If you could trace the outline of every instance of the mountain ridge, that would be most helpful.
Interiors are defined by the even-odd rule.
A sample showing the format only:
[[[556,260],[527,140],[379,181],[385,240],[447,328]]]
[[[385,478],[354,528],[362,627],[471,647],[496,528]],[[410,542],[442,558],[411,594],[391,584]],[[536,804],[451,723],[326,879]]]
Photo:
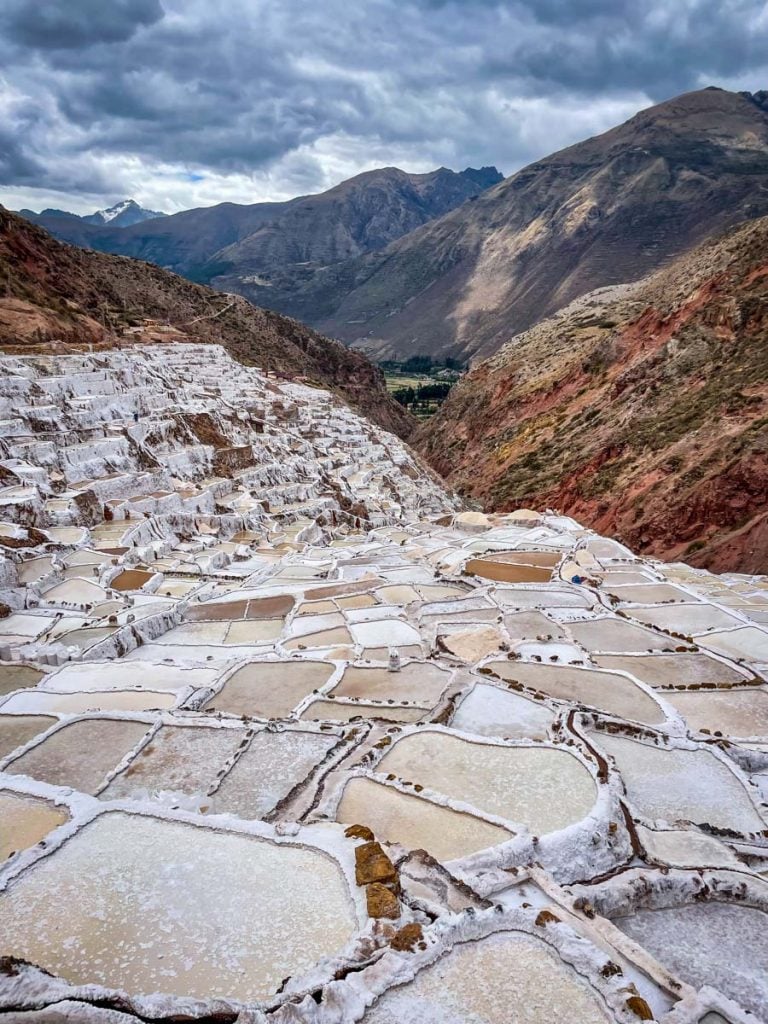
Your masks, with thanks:
[[[580,295],[605,285],[639,279],[710,235],[768,213],[768,111],[759,94],[744,95],[713,88],[688,93],[642,111],[623,124],[537,161],[482,193],[477,200],[456,209],[375,252],[342,265],[323,284],[324,316],[310,320],[318,328],[380,358],[420,354],[482,357]]]
[[[414,175],[392,166],[364,172],[315,195],[299,196],[284,202],[268,202],[247,205],[228,203],[184,211],[149,222],[116,230],[114,225],[95,224],[59,211],[30,218],[61,240],[102,251],[144,259],[198,281],[236,290],[250,297],[251,289],[240,278],[309,261],[319,265],[328,260],[334,262],[380,247],[479,192],[502,177],[495,168],[468,169],[458,173],[445,168]],[[267,266],[262,250],[266,248],[272,259]]]

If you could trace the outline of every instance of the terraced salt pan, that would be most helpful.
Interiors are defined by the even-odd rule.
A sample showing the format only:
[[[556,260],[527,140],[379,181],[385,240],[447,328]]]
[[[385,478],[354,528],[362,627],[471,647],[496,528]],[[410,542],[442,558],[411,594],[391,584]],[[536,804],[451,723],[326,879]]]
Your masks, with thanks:
[[[593,603],[591,595],[580,592],[576,587],[567,589],[554,587],[537,589],[525,588],[496,588],[493,594],[495,601],[503,607],[522,609],[559,608],[574,608],[583,609],[590,608]]]
[[[349,722],[356,718],[385,720],[392,722],[413,723],[429,716],[429,710],[422,707],[406,707],[388,703],[376,705],[360,702],[346,702],[330,700],[319,700],[311,703],[298,717],[305,721],[319,721],[326,720],[340,722]]]
[[[155,691],[160,690],[172,691],[191,686],[202,687],[211,686],[220,674],[219,670],[204,667],[182,668],[172,665],[128,662],[121,659],[113,662],[85,662],[75,665],[66,665],[46,677],[45,689],[67,692],[120,689],[139,687]]]
[[[0,759],[4,758],[56,723],[58,719],[54,717],[35,715],[14,715],[0,714]]]
[[[682,980],[698,988],[705,985],[715,988],[763,1021],[768,1020],[768,972],[766,968],[766,935],[768,931],[768,915],[753,907],[730,905],[713,901],[682,907],[639,911],[631,916],[615,919],[613,923]]]
[[[592,776],[576,757],[564,750],[547,747],[515,747],[472,742],[445,732],[423,731],[405,737],[395,743],[377,766],[377,771],[384,774],[391,772],[403,779],[420,784],[444,795],[511,822],[524,824],[536,834],[556,831],[582,819],[592,810],[597,793]]]
[[[736,659],[742,658],[754,662],[768,662],[768,631],[755,626],[745,626],[734,630],[709,633],[696,640],[701,646]]]
[[[748,677],[734,668],[704,654],[694,653],[665,654],[629,656],[617,655],[597,655],[593,659],[600,667],[628,672],[641,681],[655,687],[712,683],[719,685],[728,686],[743,684]]]
[[[426,849],[432,856],[444,862],[462,858],[509,840],[512,836],[510,832],[468,814],[460,813],[367,778],[352,778],[346,784],[336,814],[336,820],[346,824],[366,824],[380,840],[397,843],[411,849]]]
[[[241,667],[228,677],[219,693],[213,695],[206,703],[206,708],[249,717],[274,718],[287,718],[296,706],[307,696],[327,683],[333,672],[333,666],[319,662],[296,659],[292,661],[276,662],[253,662]]]
[[[540,636],[556,639],[566,639],[565,635],[557,624],[538,611],[531,611],[504,615],[504,625],[510,637],[513,641],[517,639],[534,639]]]
[[[68,812],[48,801],[25,795],[14,793],[8,790],[0,790],[0,863],[15,853],[33,846],[41,840],[51,831],[69,819]]]
[[[287,651],[297,651],[307,649],[329,648],[335,646],[352,646],[354,641],[348,630],[344,627],[340,627],[309,634],[286,641],[281,646]],[[379,623],[366,624],[369,625],[379,625]]]
[[[30,666],[18,665],[0,665],[0,697],[19,689],[36,686],[45,674],[41,671]]]
[[[52,619],[39,615],[31,615],[20,613],[15,613],[0,621],[0,643],[18,643],[31,642],[47,630],[52,624]]]
[[[267,998],[287,976],[300,975],[322,957],[340,951],[357,925],[348,890],[338,865],[327,856],[307,847],[278,845],[253,837],[143,816],[106,813],[80,831],[55,852],[14,881],[0,900],[0,925],[4,952],[26,959],[75,984],[95,983],[136,993],[162,992],[195,997],[230,997],[245,1001]]]
[[[635,619],[659,628],[689,635],[712,629],[732,627],[740,624],[740,619],[712,605],[700,604],[657,605],[645,608],[634,607],[626,611]]]
[[[560,700],[585,704],[607,713],[649,724],[661,723],[665,718],[662,709],[648,694],[626,677],[619,674],[565,666],[558,666],[505,660],[489,662],[486,666],[503,679],[518,682]]]
[[[364,1017],[364,1024],[559,1024],[566,1021],[582,1024],[603,1024],[610,1019],[601,998],[541,940],[519,933],[505,932],[495,934],[479,941],[458,945],[434,964],[422,970],[411,983],[387,991]]]
[[[33,714],[50,712],[65,713],[78,713],[88,711],[108,711],[121,710],[140,711],[154,709],[167,709],[173,707],[177,699],[173,693],[144,690],[114,690],[74,693],[61,693],[36,690],[12,695],[0,708],[3,713],[8,712]]]
[[[391,672],[386,669],[353,665],[347,666],[340,681],[333,689],[334,696],[373,700],[414,701],[427,705],[435,704],[445,688],[450,677],[449,673],[434,664],[412,662],[404,665],[398,672]]]
[[[243,739],[244,730],[188,726],[163,725],[120,774],[116,776],[102,793],[104,800],[138,796],[145,790],[151,794],[161,791],[182,792],[189,795],[205,794],[216,781],[216,776],[236,750]]]
[[[106,719],[81,719],[63,726],[34,747],[8,765],[5,771],[11,774],[22,774],[53,785],[67,786],[85,793],[95,794],[107,774],[138,744],[149,729],[147,724],[137,722],[104,718]]]
[[[553,713],[549,708],[519,695],[484,683],[477,683],[461,701],[451,721],[451,727],[462,731],[487,736],[536,739],[545,740],[548,735],[548,728],[553,720]]]
[[[617,618],[607,618],[571,623],[569,628],[575,640],[591,652],[645,652],[651,650],[662,650],[674,647],[675,641],[668,637]]]
[[[296,731],[260,732],[255,734],[248,748],[225,777],[220,786],[211,799],[212,813],[229,812],[245,819],[260,818],[269,812],[299,783],[304,780],[337,742],[339,737]]]
[[[353,623],[350,627],[355,642],[365,647],[397,647],[419,645],[421,639],[418,630],[408,623],[398,619],[384,619],[376,621]]]
[[[643,585],[635,585],[617,586],[612,582],[602,588],[623,602],[638,603],[645,603],[682,602],[691,600],[691,595],[682,589],[670,584],[660,583],[654,583]]]
[[[594,743],[615,759],[630,800],[640,813],[651,820],[673,822],[688,821],[748,833],[763,830],[766,826],[751,802],[743,785],[729,767],[708,750],[665,749],[600,732],[593,734]]]
[[[735,737],[768,737],[768,690],[753,688],[742,690],[731,690],[724,692],[672,692],[663,696],[681,713],[692,731],[706,730],[712,733],[718,732]]]
[[[552,569],[530,565],[510,563],[488,558],[474,558],[466,562],[464,569],[466,573],[483,579],[506,583],[529,583],[548,582],[552,576]]]
[[[744,866],[728,847],[715,838],[693,831],[654,831],[636,823],[638,838],[650,857],[655,861],[675,867],[694,868],[710,866],[714,867],[743,868]]]

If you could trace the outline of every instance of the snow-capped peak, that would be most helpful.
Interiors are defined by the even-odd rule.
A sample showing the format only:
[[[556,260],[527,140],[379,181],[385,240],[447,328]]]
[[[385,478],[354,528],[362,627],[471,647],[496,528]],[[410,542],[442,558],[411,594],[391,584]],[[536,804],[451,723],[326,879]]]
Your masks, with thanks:
[[[129,199],[118,203],[108,209],[97,211],[96,216],[100,216],[105,223],[108,223],[133,206],[140,209],[134,201]]]

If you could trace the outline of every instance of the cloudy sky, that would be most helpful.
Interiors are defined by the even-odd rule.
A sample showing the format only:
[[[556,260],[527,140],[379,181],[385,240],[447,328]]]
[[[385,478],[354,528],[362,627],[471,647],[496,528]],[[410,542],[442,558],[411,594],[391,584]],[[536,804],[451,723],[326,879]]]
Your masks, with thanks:
[[[0,4],[0,203],[10,208],[55,206],[83,213],[130,196],[150,208],[171,211],[228,200],[246,203],[318,191],[360,171],[385,164],[415,171],[496,164],[506,175],[530,161],[623,120],[642,107],[687,90],[711,84],[752,91],[768,87],[768,3],[751,0],[356,0],[6,0]]]

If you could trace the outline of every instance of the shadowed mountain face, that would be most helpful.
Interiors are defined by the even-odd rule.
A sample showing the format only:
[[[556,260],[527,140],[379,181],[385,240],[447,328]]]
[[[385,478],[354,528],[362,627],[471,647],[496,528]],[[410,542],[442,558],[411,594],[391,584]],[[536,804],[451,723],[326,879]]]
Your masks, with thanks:
[[[250,296],[258,294],[266,306],[294,314],[292,297],[297,288],[300,294],[305,279],[328,266],[384,247],[402,235],[443,214],[502,179],[496,168],[470,169],[457,173],[444,168],[425,174],[408,174],[396,168],[386,168],[361,174],[324,193],[280,203],[261,203],[248,206],[226,203],[214,207],[191,210],[117,230],[111,225],[95,225],[53,210],[32,219],[60,239],[91,248],[147,260],[191,278]]]
[[[318,329],[359,346],[375,356],[405,356],[418,353],[465,356],[490,354],[513,336],[596,287],[638,279],[717,232],[768,213],[768,111],[764,97],[705,88],[647,109],[615,129],[555,154],[524,169],[460,207],[378,251],[330,268],[322,277],[310,276],[295,305]]]
[[[596,530],[606,531],[641,550],[721,571],[768,572],[768,217],[764,217],[691,251],[644,281],[591,293],[511,341],[490,359],[479,363],[454,388],[439,412],[422,430],[416,444],[434,466],[462,491],[482,500],[488,510],[509,510],[519,506],[560,508]]]
[[[0,347],[8,352],[71,351],[91,345],[97,348],[141,341],[144,318],[151,318],[158,326],[156,341],[191,340],[223,344],[237,360],[291,377],[299,375],[333,391],[372,420],[403,437],[410,433],[415,421],[387,393],[381,371],[360,354],[326,338],[294,320],[253,306],[241,296],[222,294],[144,262],[80,249],[57,241],[40,228],[0,207]]]

